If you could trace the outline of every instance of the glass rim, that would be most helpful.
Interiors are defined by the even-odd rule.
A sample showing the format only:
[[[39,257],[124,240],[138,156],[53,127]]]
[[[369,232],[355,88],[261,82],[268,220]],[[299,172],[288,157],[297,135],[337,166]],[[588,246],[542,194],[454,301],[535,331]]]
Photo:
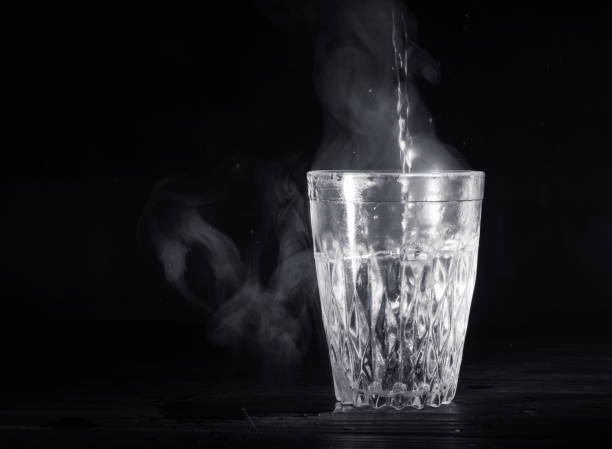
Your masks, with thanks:
[[[307,172],[307,177],[316,177],[333,175],[335,174],[348,175],[352,177],[383,177],[406,178],[423,178],[442,177],[446,176],[450,177],[471,176],[485,176],[484,171],[474,170],[441,170],[422,172],[410,172],[408,173],[395,170],[361,170],[341,169],[339,170],[311,170]]]
[[[320,201],[379,202],[415,202],[460,201],[483,200],[485,175],[483,171],[468,170],[447,170],[405,173],[396,171],[387,170],[314,170],[307,173],[309,200]]]

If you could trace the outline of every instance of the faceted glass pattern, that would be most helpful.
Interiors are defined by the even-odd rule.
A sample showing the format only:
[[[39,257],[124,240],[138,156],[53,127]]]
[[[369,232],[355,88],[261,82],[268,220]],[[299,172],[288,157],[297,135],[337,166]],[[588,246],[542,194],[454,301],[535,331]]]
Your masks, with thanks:
[[[407,406],[418,408],[448,404],[455,396],[476,272],[483,176],[480,172],[464,172],[438,175],[465,177],[451,194],[462,199],[437,196],[444,201],[424,201],[433,186],[420,186],[422,196],[416,201],[383,201],[387,185],[397,181],[407,194],[402,177],[411,176],[410,183],[417,189],[420,183],[438,183],[438,187],[444,187],[446,182],[420,175],[409,175],[373,174],[376,192],[354,194],[361,184],[371,188],[371,179],[363,176],[348,181],[352,190],[347,201],[337,198],[346,192],[347,173],[334,172],[339,192],[323,192],[336,197],[331,201],[311,189],[317,185],[313,176],[326,177],[330,172],[316,172],[309,176],[315,257],[323,319],[328,345],[336,396],[341,406],[361,406],[403,408]],[[462,183],[476,183],[470,186],[469,199],[461,198]],[[475,173],[476,181],[467,177]]]

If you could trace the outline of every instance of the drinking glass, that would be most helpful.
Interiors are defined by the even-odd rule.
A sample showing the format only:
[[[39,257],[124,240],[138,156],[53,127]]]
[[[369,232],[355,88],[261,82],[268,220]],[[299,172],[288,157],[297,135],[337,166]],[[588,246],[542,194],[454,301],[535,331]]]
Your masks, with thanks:
[[[484,173],[476,171],[446,171],[423,173],[356,171],[310,171],[307,177],[318,286],[338,409],[367,406],[378,408],[389,406],[399,409],[409,406],[420,408],[450,403],[455,395],[476,274],[482,200],[484,191]]]

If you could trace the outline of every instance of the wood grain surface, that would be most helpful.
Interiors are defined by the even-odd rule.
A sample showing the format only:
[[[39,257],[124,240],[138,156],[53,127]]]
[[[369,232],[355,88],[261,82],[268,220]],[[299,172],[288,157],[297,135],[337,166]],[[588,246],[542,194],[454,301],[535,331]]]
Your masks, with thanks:
[[[27,372],[4,381],[0,409],[0,447],[200,447],[359,448],[516,447],[605,446],[612,426],[612,351],[597,338],[560,342],[549,338],[516,343],[488,342],[486,351],[474,344],[464,360],[457,396],[451,406],[422,410],[361,410],[333,414],[333,390],[328,376],[299,375],[289,378],[270,375],[213,376],[205,356],[190,361],[182,355],[173,360],[163,350],[159,360],[153,355],[113,364],[113,357],[104,358],[104,363],[79,370],[78,355],[68,364],[65,357],[57,363],[72,371],[56,368],[52,360],[32,374],[35,364],[28,365]]]

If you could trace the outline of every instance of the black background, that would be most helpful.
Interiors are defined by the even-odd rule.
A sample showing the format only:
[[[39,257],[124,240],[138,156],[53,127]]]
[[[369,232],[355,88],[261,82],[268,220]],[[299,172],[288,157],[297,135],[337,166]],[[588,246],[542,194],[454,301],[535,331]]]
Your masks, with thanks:
[[[56,368],[86,359],[122,360],[115,354],[147,354],[152,360],[172,357],[184,346],[206,359],[206,316],[168,285],[149,239],[139,227],[139,219],[157,182],[185,171],[202,180],[196,191],[218,198],[213,222],[245,251],[261,234],[264,208],[257,189],[270,175],[269,167],[288,166],[305,174],[321,140],[321,109],[314,90],[313,43],[298,19],[278,19],[271,11],[284,11],[283,6],[263,7],[257,3],[134,6],[87,2],[76,5],[28,5],[7,9],[3,15],[2,149],[1,290],[0,315],[7,365],[23,374],[43,362]],[[458,148],[473,168],[487,172],[477,284],[470,319],[469,340],[476,342],[495,336],[512,340],[543,336],[578,337],[610,336],[611,297],[609,284],[612,244],[609,174],[611,125],[612,34],[608,11],[577,7],[484,8],[456,1],[450,6],[425,2],[409,5],[419,24],[417,40],[439,64],[442,76],[438,85],[419,84],[422,97],[432,112],[440,139]],[[303,176],[297,184],[306,189]]]
[[[297,20],[283,27],[266,12],[273,8],[248,3],[239,5],[112,7],[107,5],[33,6],[7,11],[3,56],[4,129],[2,234],[3,294],[0,315],[5,320],[156,320],[197,318],[197,311],[167,288],[154,254],[138,236],[138,219],[154,186],[165,177],[190,170],[214,180],[214,190],[226,192],[218,226],[244,248],[261,219],[252,189],[245,194],[230,186],[236,178],[254,178],[261,166],[298,160],[306,168],[316,152],[321,135],[320,110],[313,85],[312,44]],[[473,167],[487,173],[478,280],[471,318],[473,332],[589,334],[610,332],[606,324],[612,310],[608,282],[612,238],[608,205],[611,78],[610,52],[612,45],[606,11],[572,8],[490,9],[465,5],[444,6],[409,5],[419,24],[418,42],[439,62],[442,78],[438,85],[421,84],[421,93],[435,118],[440,139],[458,148]]]

